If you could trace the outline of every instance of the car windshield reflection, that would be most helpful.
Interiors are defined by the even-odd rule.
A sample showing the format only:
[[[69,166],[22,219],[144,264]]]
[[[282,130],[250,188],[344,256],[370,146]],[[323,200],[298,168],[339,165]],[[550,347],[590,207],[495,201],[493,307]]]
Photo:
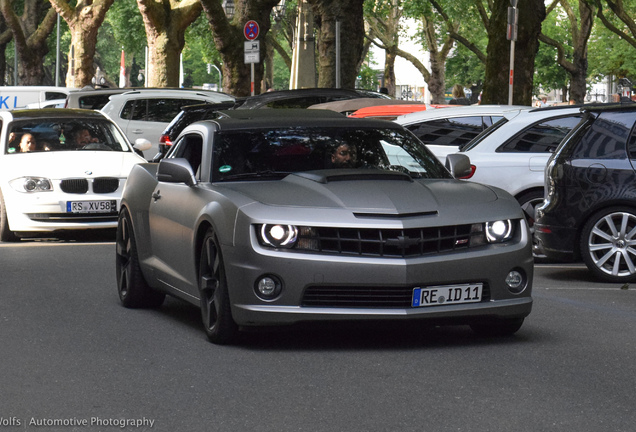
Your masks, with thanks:
[[[414,178],[450,178],[450,174],[428,149],[408,132],[403,132],[393,129],[368,129],[360,128],[343,130],[343,128],[288,128],[284,129],[219,132],[215,140],[211,181],[257,180],[281,178],[290,173],[328,169],[377,169],[403,172]]]
[[[7,143],[5,149],[6,154],[54,151],[84,150],[101,151],[131,151],[126,139],[111,122],[96,120],[87,121],[73,120],[41,120],[14,122],[7,136]]]

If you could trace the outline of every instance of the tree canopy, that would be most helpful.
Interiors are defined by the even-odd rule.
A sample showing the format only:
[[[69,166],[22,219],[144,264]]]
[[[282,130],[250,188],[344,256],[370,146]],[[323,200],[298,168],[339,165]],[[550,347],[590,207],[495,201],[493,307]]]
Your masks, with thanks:
[[[61,18],[61,73],[67,86],[80,87],[91,84],[100,74],[108,85],[117,85],[121,51],[126,52],[127,85],[156,87],[199,86],[206,82],[221,83],[224,91],[240,96],[250,93],[250,69],[243,59],[243,26],[248,19],[260,24],[260,62],[255,65],[256,93],[271,87],[284,89],[288,86],[295,29],[296,0],[287,1],[287,15],[273,19],[273,10],[279,0],[234,0],[235,12],[233,17],[226,16],[222,0],[16,0],[0,0],[0,72],[4,72],[5,84],[54,84],[56,49],[56,12]],[[400,56],[411,62],[421,73],[435,102],[443,101],[445,90],[457,82],[472,90],[475,96],[483,89],[485,103],[506,103],[509,77],[510,42],[506,39],[507,0],[304,0],[311,6],[314,17],[318,86],[333,88],[338,71],[342,87],[380,86],[377,76],[395,94],[395,59]],[[556,89],[581,102],[592,83],[604,76],[634,77],[636,40],[636,0],[554,0],[546,5],[543,0],[518,1],[519,23],[515,54],[515,103],[530,103],[531,96]],[[405,19],[416,20],[415,36],[427,54],[426,59],[403,50],[401,42],[406,40]],[[370,43],[384,49],[384,71],[377,71],[367,52]],[[338,22],[341,29],[340,70],[336,71],[335,29]],[[180,82],[180,64],[184,71],[184,81]],[[13,66],[15,52],[18,56],[16,72]]]

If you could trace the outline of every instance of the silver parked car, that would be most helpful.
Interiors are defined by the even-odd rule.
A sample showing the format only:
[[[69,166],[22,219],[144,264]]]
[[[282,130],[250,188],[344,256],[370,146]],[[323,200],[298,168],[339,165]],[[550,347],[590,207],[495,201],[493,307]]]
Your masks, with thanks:
[[[232,342],[240,327],[334,320],[437,320],[447,323],[468,324],[478,333],[511,334],[517,331],[532,308],[533,262],[529,229],[519,206],[512,196],[498,188],[455,180],[450,172],[461,175],[469,169],[469,160],[461,154],[448,158],[450,173],[416,137],[398,124],[378,120],[352,119],[333,112],[316,110],[236,110],[222,112],[220,118],[193,123],[179,135],[171,152],[157,164],[143,164],[134,168],[126,183],[119,219],[116,253],[116,268],[119,296],[125,307],[159,307],[167,293],[200,306],[205,331],[212,343]]]
[[[234,101],[234,97],[221,93],[211,91],[183,89],[138,89],[119,94],[111,95],[108,103],[101,108],[102,112],[110,117],[124,132],[131,142],[143,137],[152,143],[152,148],[144,154],[147,159],[151,158],[159,152],[159,139],[164,129],[180,111],[183,106],[202,103],[209,103],[230,102]]]

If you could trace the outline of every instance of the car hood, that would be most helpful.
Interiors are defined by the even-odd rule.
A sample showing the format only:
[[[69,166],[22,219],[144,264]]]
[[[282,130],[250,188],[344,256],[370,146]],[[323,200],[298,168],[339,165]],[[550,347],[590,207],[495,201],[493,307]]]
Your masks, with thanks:
[[[1,169],[3,178],[15,178],[27,175],[45,177],[53,179],[79,177],[100,177],[104,176],[115,177],[127,177],[130,171],[135,164],[147,162],[133,152],[84,151],[71,151],[43,152],[8,155],[4,157]]]
[[[355,169],[355,173],[335,175],[331,172],[321,171],[292,174],[280,181],[260,182],[243,182],[223,185],[265,205],[313,208],[337,208],[350,210],[355,213],[396,215],[449,212],[460,211],[464,212],[472,206],[487,205],[497,200],[498,196],[492,188],[477,184],[448,179],[413,180],[405,175],[374,171],[367,172]]]

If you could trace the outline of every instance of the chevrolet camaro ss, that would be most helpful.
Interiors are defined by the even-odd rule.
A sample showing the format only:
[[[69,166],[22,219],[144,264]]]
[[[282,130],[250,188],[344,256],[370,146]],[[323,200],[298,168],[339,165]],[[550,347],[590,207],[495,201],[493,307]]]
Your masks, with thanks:
[[[214,343],[229,343],[246,327],[322,321],[387,320],[423,320],[470,325],[475,332],[492,335],[515,334],[532,308],[533,246],[526,221],[517,200],[499,188],[455,180],[471,166],[463,154],[449,159],[447,169],[409,130],[387,121],[348,118],[332,112],[289,110],[222,111],[217,119],[197,122],[183,130],[168,156],[159,162],[134,166],[123,191],[116,241],[116,270],[119,298],[125,307],[160,307],[167,293],[200,307],[206,336]]]

